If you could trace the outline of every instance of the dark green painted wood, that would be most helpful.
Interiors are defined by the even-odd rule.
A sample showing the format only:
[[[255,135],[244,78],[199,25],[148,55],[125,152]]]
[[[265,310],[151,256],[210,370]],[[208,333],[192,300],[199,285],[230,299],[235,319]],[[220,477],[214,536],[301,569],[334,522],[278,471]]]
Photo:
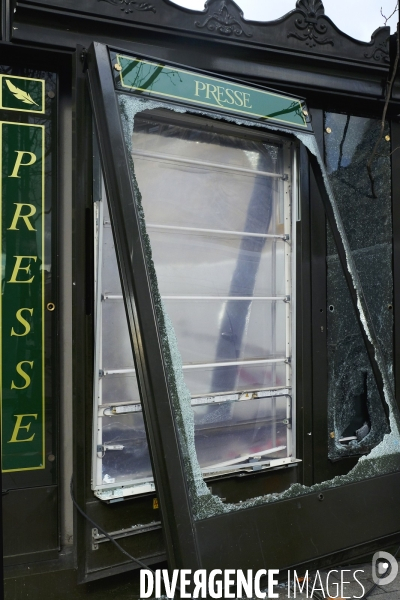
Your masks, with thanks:
[[[45,353],[44,342],[44,282],[46,257],[41,255],[44,248],[44,214],[45,208],[44,179],[44,126],[3,122],[1,126],[2,186],[1,200],[2,204],[2,251],[5,256],[5,277],[1,305],[2,332],[1,349],[2,371],[2,472],[44,469],[45,391],[44,368]],[[23,101],[19,101],[20,108],[25,109]],[[18,77],[12,80],[19,82]]]
[[[87,583],[82,585],[77,585],[77,572],[73,570],[64,570],[37,574],[23,577],[6,579],[4,584],[5,594],[5,600],[77,600],[93,598],[97,600],[133,600],[139,597],[139,587],[138,574],[132,573],[118,574],[101,581]]]
[[[22,77],[30,77],[44,82],[44,113],[7,110],[0,111],[0,120],[16,123],[14,129],[42,131],[37,125],[45,126],[45,153],[31,166],[21,167],[21,177],[12,188],[13,178],[8,177],[9,173],[4,173],[3,188],[9,195],[9,202],[3,214],[3,244],[9,244],[8,250],[11,258],[16,254],[33,255],[36,248],[38,258],[31,273],[21,270],[17,279],[33,276],[39,280],[33,295],[26,289],[31,285],[21,284],[21,288],[7,299],[8,290],[3,296],[3,306],[14,318],[12,323],[7,321],[3,333],[3,354],[5,358],[6,378],[14,377],[15,365],[11,366],[12,359],[23,353],[21,360],[32,360],[39,370],[44,366],[44,382],[40,373],[31,379],[35,392],[32,398],[25,398],[30,407],[38,406],[43,398],[43,415],[46,426],[43,430],[46,453],[42,456],[42,441],[40,441],[40,461],[37,455],[36,466],[42,464],[43,468],[28,470],[19,470],[3,473],[2,479],[4,522],[4,546],[5,564],[16,564],[46,560],[58,555],[59,548],[58,429],[59,390],[58,381],[59,365],[58,361],[59,351],[57,338],[59,301],[57,293],[58,256],[55,248],[57,224],[57,117],[58,113],[57,78],[54,72],[44,71],[48,65],[44,56],[21,57],[16,51],[12,67],[1,67],[1,73],[18,77],[14,82],[23,81]],[[37,210],[30,220],[37,231],[30,231],[23,220],[19,219],[17,231],[8,229],[16,202],[33,204]],[[25,326],[15,318],[16,311],[24,306],[26,300],[25,306],[34,309],[33,315],[21,313],[30,322],[31,330],[27,336],[8,336],[13,326],[16,333],[24,333]],[[41,240],[42,213],[45,213],[45,250],[44,269],[39,269],[42,258]],[[24,134],[15,142],[34,142],[41,149],[41,134],[30,137]],[[10,52],[0,46],[1,63],[10,61]],[[22,169],[36,169],[35,176],[30,180],[23,177]],[[45,173],[43,206],[41,201],[42,167]],[[49,301],[55,304],[56,311],[42,310]],[[11,155],[17,148],[10,145],[8,168],[14,160]],[[29,432],[21,428],[20,434],[28,433],[27,438],[34,433],[33,423]],[[20,239],[12,240],[12,233],[22,234]],[[29,108],[33,105],[20,102],[18,106]],[[11,390],[15,394],[23,394],[26,390]],[[32,465],[33,455],[24,458]],[[7,276],[13,270],[10,259]],[[3,401],[11,396],[8,391],[3,396]],[[14,463],[22,458],[14,455]],[[40,100],[38,91],[34,101]],[[42,339],[42,325],[44,325],[44,336]],[[21,214],[27,214],[25,206]],[[3,364],[3,385],[5,380]],[[45,283],[42,288],[42,275]],[[38,348],[32,346],[33,340]],[[27,413],[36,412],[28,409]]]
[[[58,493],[57,486],[49,486],[16,490],[10,490],[3,498],[3,529],[4,545],[6,554],[5,565],[16,564],[23,562],[48,559],[48,552],[52,551],[57,554],[59,549],[58,530],[57,526],[58,520],[58,507],[57,503]]]
[[[400,492],[400,471],[392,474],[324,490],[322,500],[317,491],[290,499],[226,514],[197,522],[196,527],[204,568],[237,569],[287,568],[311,561],[316,562],[327,556],[369,543],[381,537],[400,534],[400,512],[398,508],[398,499]]]

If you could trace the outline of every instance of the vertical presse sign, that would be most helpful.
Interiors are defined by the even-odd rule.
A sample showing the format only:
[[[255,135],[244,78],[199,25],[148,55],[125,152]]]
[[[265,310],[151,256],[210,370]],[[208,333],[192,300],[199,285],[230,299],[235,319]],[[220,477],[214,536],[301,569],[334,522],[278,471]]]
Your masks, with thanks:
[[[0,362],[1,368],[2,472],[44,469],[45,412],[44,341],[44,208],[45,129],[43,125],[18,122],[0,122],[0,145],[2,172],[1,191],[1,246],[2,266]],[[18,100],[24,112],[40,112],[43,100],[44,81],[13,77],[11,87],[3,75],[2,80],[2,107],[5,103],[5,92],[10,91],[9,103],[15,104]]]

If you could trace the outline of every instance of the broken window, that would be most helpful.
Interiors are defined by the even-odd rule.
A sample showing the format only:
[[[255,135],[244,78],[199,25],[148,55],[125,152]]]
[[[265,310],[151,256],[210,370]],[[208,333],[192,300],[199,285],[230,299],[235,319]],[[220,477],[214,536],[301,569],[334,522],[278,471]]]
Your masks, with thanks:
[[[292,196],[296,191],[292,178],[295,144],[281,137],[268,134],[258,137],[230,127],[222,128],[203,119],[180,118],[179,123],[166,111],[159,110],[137,114],[131,141],[135,176],[140,190],[158,283],[164,308],[172,322],[181,356],[184,381],[190,393],[194,420],[196,454],[203,476],[262,470],[295,463],[293,416],[295,393],[293,382],[293,272]],[[134,364],[130,344],[108,211],[103,192],[96,203],[97,309],[95,388],[95,412],[99,422],[94,434],[93,472],[94,489],[97,496],[108,500],[149,491],[154,488]]]
[[[390,144],[383,138],[373,165],[373,173],[378,197],[374,199],[366,172],[366,165],[375,142],[379,135],[380,121],[342,114],[325,113],[325,161],[362,287],[367,298],[370,316],[393,384],[393,291]],[[327,232],[328,247],[327,265],[328,371],[329,380],[328,403],[330,441],[329,456],[334,461],[344,456],[366,454],[381,441],[390,428],[382,406],[357,319],[330,230],[328,225]]]
[[[358,249],[374,254],[367,244],[354,245],[352,222],[342,204],[348,193],[330,165],[357,156],[362,136],[359,132],[348,147],[344,135],[335,150],[327,153],[328,172],[304,116],[309,111],[297,100],[273,116],[291,113],[300,124],[273,124],[232,116],[147,98],[140,93],[153,94],[154,78],[167,76],[168,95],[155,89],[154,93],[173,97],[170,88],[182,83],[179,72],[163,71],[162,66],[148,63],[154,70],[148,90],[141,81],[126,85],[114,74],[117,91],[112,117],[102,108],[109,130],[103,134],[97,122],[99,134],[103,139],[103,165],[111,180],[107,186],[117,194],[111,203],[124,283],[126,309],[132,320],[128,323],[132,338],[140,368],[120,364],[109,370],[98,360],[95,414],[100,416],[94,443],[94,490],[99,497],[112,500],[140,491],[140,485],[152,484],[151,475],[134,477],[131,460],[125,479],[112,480],[123,462],[122,424],[130,428],[129,441],[140,439],[145,451],[140,401],[134,399],[134,386],[126,396],[113,392],[109,399],[102,395],[106,378],[140,377],[146,413],[146,423],[160,476],[172,476],[163,461],[172,442],[170,462],[175,467],[180,486],[168,490],[172,497],[190,499],[190,519],[196,520],[346,484],[399,470],[399,415],[394,399],[389,350],[382,350],[382,336],[389,329],[380,327],[379,314],[373,310],[367,278],[371,273],[358,270]],[[295,229],[291,224],[297,219],[296,148],[299,140],[307,148],[309,165],[317,183],[334,236],[347,286],[345,291],[331,267],[328,297],[331,315],[350,292],[358,325],[378,389],[380,406],[376,407],[373,381],[368,363],[348,362],[354,375],[353,396],[365,397],[352,412],[362,422],[354,425],[355,437],[339,424],[340,408],[351,404],[341,392],[330,399],[330,438],[345,455],[371,424],[371,431],[362,437],[370,450],[348,474],[307,487],[295,482],[287,491],[254,497],[237,504],[225,503],[211,493],[204,480],[208,478],[296,465],[294,436],[295,360],[294,351]],[[344,362],[339,353],[345,346],[332,320],[329,333],[341,342],[329,350],[336,365]],[[125,154],[116,162],[104,144],[109,138],[122,141]],[[98,297],[104,308],[108,301],[121,301],[122,294],[99,287]],[[384,410],[388,424],[374,440],[373,420]],[[146,345],[146,331],[141,329],[140,314],[145,315],[152,332],[151,344]],[[158,358],[146,366],[137,339],[147,346],[148,359]],[[146,375],[153,372],[153,388],[148,392]],[[132,79],[132,68],[142,61],[131,61],[125,69]],[[116,346],[125,346],[115,326]],[[340,392],[331,371],[331,391]],[[163,431],[160,415],[172,419]],[[359,163],[353,173],[354,187],[361,170]],[[136,316],[133,297],[142,303]],[[134,287],[139,277],[144,294]],[[134,243],[126,242],[135,230]],[[124,68],[112,62],[117,73]],[[120,184],[118,169],[125,171]],[[352,128],[344,123],[343,134]],[[130,87],[137,92],[120,93]],[[364,354],[359,344],[357,357]],[[388,221],[382,218],[386,234]],[[163,406],[158,414],[157,399]],[[330,254],[334,266],[335,249]],[[97,336],[97,349],[103,344]]]
[[[252,499],[240,504],[224,504],[210,493],[203,481],[210,477],[292,465],[298,462],[294,452],[293,322],[293,253],[292,206],[298,205],[292,175],[296,155],[294,145],[269,133],[261,143],[257,137],[240,133],[237,137],[218,131],[218,125],[202,128],[194,118],[172,119],[172,113],[161,109],[159,103],[120,99],[127,146],[131,155],[135,189],[144,211],[142,224],[151,244],[151,265],[155,265],[152,283],[161,297],[158,315],[168,357],[168,379],[172,389],[174,406],[196,519],[354,481],[397,469],[398,442],[396,430],[348,475],[309,488],[296,484],[285,492]],[[125,320],[114,247],[106,204],[98,208],[97,232],[98,254],[97,372],[95,406],[99,421],[94,441],[94,489],[97,496],[108,501],[154,489],[141,406]],[[367,454],[389,430],[366,354],[359,325],[349,298],[347,285],[328,232],[328,354],[330,374],[329,403],[330,454],[333,460],[349,454]],[[327,144],[328,177],[334,190],[340,185],[329,162],[335,154]],[[385,357],[391,365],[390,320],[377,332],[388,335]],[[309,136],[297,135],[315,153],[319,152]],[[381,216],[381,233],[388,226],[387,207],[382,207],[387,216]],[[385,280],[384,294],[391,293],[391,274]],[[354,270],[358,252],[347,255]],[[344,377],[337,377],[338,365],[345,366]],[[267,208],[256,201],[260,196],[268,199]],[[346,216],[340,232],[346,241]],[[377,250],[388,253],[385,240]],[[337,201],[328,185],[332,204]],[[372,312],[378,326],[380,314]],[[215,197],[224,199],[220,208]],[[388,275],[388,266],[379,273]],[[337,160],[342,150],[335,150]]]

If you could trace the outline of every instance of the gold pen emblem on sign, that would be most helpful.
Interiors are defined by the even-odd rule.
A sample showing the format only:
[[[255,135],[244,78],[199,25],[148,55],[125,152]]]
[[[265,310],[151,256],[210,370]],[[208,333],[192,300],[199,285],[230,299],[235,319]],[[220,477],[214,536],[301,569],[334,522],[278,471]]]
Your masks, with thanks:
[[[13,95],[19,100],[20,100],[24,103],[29,104],[33,104],[37,106],[39,106],[32,98],[29,93],[25,92],[17,87],[13,84],[12,84],[10,80],[6,79],[6,83],[8,88]]]

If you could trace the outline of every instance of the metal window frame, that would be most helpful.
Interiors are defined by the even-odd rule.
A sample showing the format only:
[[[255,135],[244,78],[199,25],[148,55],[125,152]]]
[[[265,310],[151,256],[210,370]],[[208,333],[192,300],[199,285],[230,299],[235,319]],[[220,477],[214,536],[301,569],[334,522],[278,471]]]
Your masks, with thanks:
[[[94,117],[97,130],[105,184],[110,203],[110,215],[115,234],[116,250],[128,321],[128,327],[135,358],[139,384],[141,390],[145,423],[149,444],[154,476],[159,497],[167,556],[171,569],[186,564],[195,569],[199,567],[200,562],[183,463],[166,380],[164,363],[154,307],[136,210],[134,203],[125,203],[124,198],[133,198],[133,192],[114,85],[111,76],[110,65],[107,47],[94,43],[87,55],[89,88],[91,92]],[[174,473],[174,482],[169,478],[168,473]]]

